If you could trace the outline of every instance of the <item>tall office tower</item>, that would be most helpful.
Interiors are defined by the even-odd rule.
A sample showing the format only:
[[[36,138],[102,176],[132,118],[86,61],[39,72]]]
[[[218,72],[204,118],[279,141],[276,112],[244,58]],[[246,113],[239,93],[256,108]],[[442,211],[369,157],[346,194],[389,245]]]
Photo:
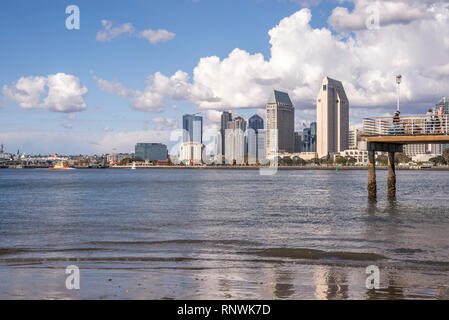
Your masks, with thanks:
[[[251,116],[248,121],[248,128],[252,128],[253,129],[257,132],[257,130],[262,129],[264,129],[264,124],[263,120],[259,115],[255,114],[256,115]]]
[[[325,76],[317,98],[317,149],[318,157],[323,157],[327,156],[331,153],[340,152],[348,149],[349,125],[349,103],[345,91],[341,82]]]
[[[449,116],[449,98],[445,97],[444,97],[440,99],[440,101],[435,105],[436,110],[439,110],[442,105],[444,108],[444,113],[448,118]],[[449,148],[449,144],[443,144],[441,147],[441,152],[443,152],[447,149]],[[445,124],[447,123],[443,124],[444,127],[449,127],[449,124]],[[449,119],[447,120],[448,122],[449,120]]]
[[[241,117],[237,117],[233,120],[228,122],[227,127],[225,134],[225,155],[226,163],[231,164],[235,162],[238,164],[243,164],[246,150],[246,139],[245,135],[246,127],[246,121]]]
[[[311,132],[310,128],[307,128],[303,129],[303,141],[302,146],[303,152],[311,152],[310,150],[311,144]]]
[[[439,100],[439,101],[436,105],[436,109],[439,110],[442,105],[444,108],[444,112],[445,114],[449,114],[449,98],[444,97]]]
[[[312,122],[310,125],[310,148],[309,152],[316,152],[317,132],[317,124],[316,122]]]
[[[350,129],[349,132],[349,139],[348,141],[349,149],[357,149],[358,147],[358,142],[359,130],[357,129]]]
[[[258,159],[259,160],[266,158],[265,143],[265,132],[264,127],[263,120],[260,116],[256,114],[249,118],[248,123],[248,129],[246,133],[247,145],[248,164],[256,164]]]
[[[303,148],[302,146],[303,140],[303,133],[301,132],[294,132],[294,142],[295,140],[294,151],[296,153],[298,153],[302,152]]]
[[[202,116],[186,114],[184,115],[183,116],[183,142],[191,142],[202,143],[202,137],[203,125]]]
[[[228,127],[228,122],[232,121],[232,113],[225,111],[224,111],[221,116],[221,127],[220,131],[221,135],[221,147],[222,155],[225,155],[225,132]]]
[[[274,90],[266,106],[266,148],[268,156],[274,156],[278,153],[292,153],[294,150],[294,108],[288,94],[287,93]]]

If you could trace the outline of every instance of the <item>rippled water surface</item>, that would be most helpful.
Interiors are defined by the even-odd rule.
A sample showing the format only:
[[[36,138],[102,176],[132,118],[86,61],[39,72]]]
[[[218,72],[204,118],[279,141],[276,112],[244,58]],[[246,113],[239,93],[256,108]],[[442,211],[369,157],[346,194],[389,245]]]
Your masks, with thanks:
[[[378,171],[379,200],[374,203],[367,200],[366,189],[367,171],[279,171],[275,176],[260,176],[256,170],[198,170],[176,169],[126,170],[87,170],[55,171],[36,169],[0,169],[0,298],[12,299],[31,298],[134,299],[240,299],[372,299],[415,298],[448,299],[449,292],[449,171],[398,171],[398,198],[395,202],[386,200],[386,171]],[[81,290],[66,290],[65,267],[75,265],[81,269]],[[365,288],[365,268],[373,264],[380,268],[380,289],[373,291]]]

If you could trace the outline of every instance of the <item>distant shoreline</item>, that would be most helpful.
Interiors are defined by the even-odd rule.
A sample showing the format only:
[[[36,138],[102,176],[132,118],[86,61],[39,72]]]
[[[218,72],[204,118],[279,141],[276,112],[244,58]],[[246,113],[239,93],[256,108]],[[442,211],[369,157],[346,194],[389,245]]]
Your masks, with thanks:
[[[159,166],[155,165],[157,166],[136,167],[136,170],[153,169],[183,169],[206,170],[251,170],[268,169],[271,167],[263,166],[197,166]],[[337,171],[337,167],[333,166],[326,167],[320,166],[278,166],[277,169],[280,170],[320,170]],[[449,171],[449,167],[444,167],[440,168],[436,167],[432,168],[410,168],[396,167],[396,170],[422,170],[445,171]],[[366,171],[369,167],[351,166],[344,167],[338,167],[338,171],[343,170],[355,170]],[[126,169],[130,170],[132,166],[125,166],[121,167],[108,167],[111,169]],[[376,166],[376,170],[388,170],[388,166]]]
[[[251,170],[268,169],[271,167],[265,166],[194,166],[160,166],[156,165],[154,166],[136,167],[136,170],[166,169],[166,170],[170,169],[179,170],[183,169],[194,170]],[[327,167],[321,166],[279,166],[273,168],[279,170],[316,170],[339,171],[351,171],[356,170],[361,171],[365,171],[369,168],[366,166],[363,167],[359,166],[346,166],[340,167],[332,166]],[[449,167],[416,168],[396,167],[396,171],[449,171]],[[75,169],[80,169],[84,170],[93,169],[107,169],[126,170],[130,170],[132,166],[117,166],[113,167],[72,167]],[[22,168],[16,168],[0,167],[0,169],[49,169],[41,166],[27,166]],[[388,166],[376,166],[376,170],[388,170]]]

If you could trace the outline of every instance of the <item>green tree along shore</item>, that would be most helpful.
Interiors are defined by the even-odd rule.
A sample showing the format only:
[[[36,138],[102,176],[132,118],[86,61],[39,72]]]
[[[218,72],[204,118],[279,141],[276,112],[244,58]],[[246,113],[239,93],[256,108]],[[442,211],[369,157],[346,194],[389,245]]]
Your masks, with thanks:
[[[327,167],[331,166],[346,167],[353,167],[358,166],[356,158],[349,156],[346,157],[338,155],[320,158],[314,158],[309,160],[305,160],[297,156],[292,157],[288,156],[280,157],[276,159],[279,166],[288,167],[315,167],[320,166]],[[449,149],[444,151],[443,155],[432,158],[428,161],[437,166],[444,166],[449,165]],[[413,163],[412,159],[403,153],[395,153],[395,165]],[[120,161],[120,166],[130,166],[133,162],[140,163],[144,162],[140,159],[134,158],[127,158]],[[378,166],[387,166],[388,162],[388,157],[385,155],[380,155],[376,157],[376,162]],[[237,165],[240,167],[245,166],[251,167],[270,164],[267,162],[250,165],[246,164]],[[174,165],[169,156],[168,161],[162,164],[165,166],[170,166]],[[149,161],[148,163],[152,165],[160,165],[159,161]],[[188,163],[180,163],[176,166],[184,166]],[[220,164],[213,164],[210,166],[224,166]],[[224,165],[227,166],[236,166],[235,160],[232,165]],[[416,165],[422,165],[422,162],[417,162]],[[201,165],[206,165],[202,160]],[[247,158],[245,158],[245,162],[247,163]],[[223,159],[223,164],[225,163],[225,159]]]

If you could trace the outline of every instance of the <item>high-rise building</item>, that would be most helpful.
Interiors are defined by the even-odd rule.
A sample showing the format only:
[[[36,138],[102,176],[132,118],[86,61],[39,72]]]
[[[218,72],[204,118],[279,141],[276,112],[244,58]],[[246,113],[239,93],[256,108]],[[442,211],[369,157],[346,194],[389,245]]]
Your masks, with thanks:
[[[307,128],[303,129],[303,135],[302,148],[303,152],[311,152],[311,132],[310,128]]]
[[[146,160],[166,160],[168,157],[168,150],[166,145],[165,144],[157,143],[137,143],[135,147],[135,156],[137,159]]]
[[[349,138],[348,142],[349,146],[349,149],[358,149],[359,129],[352,129],[350,130],[349,131]]]
[[[303,132],[294,132],[294,142],[295,140],[294,151],[295,153],[299,153],[302,152],[303,148]]]
[[[202,137],[203,125],[202,116],[186,114],[184,115],[183,116],[183,142],[193,142],[202,143]]]
[[[249,118],[248,123],[248,129],[246,133],[248,162],[250,164],[256,164],[258,160],[261,160],[266,158],[265,132],[263,120],[260,116],[256,114]]]
[[[309,152],[316,152],[317,131],[317,124],[316,122],[312,122],[310,125],[310,148]]]
[[[449,114],[449,98],[444,97],[439,100],[439,101],[436,105],[436,109],[439,110],[442,105],[444,108],[444,112],[445,114]]]
[[[196,142],[183,142],[180,146],[179,156],[179,160],[184,162],[184,163],[192,165],[193,164],[200,164],[202,159],[203,149],[204,147],[202,143]]]
[[[256,131],[259,129],[264,129],[264,122],[262,118],[258,115],[256,114],[252,116],[251,116],[248,121],[248,128],[251,128],[255,130]]]
[[[266,106],[266,148],[268,156],[274,156],[278,153],[293,153],[294,149],[294,108],[288,94],[284,92],[274,90]]]
[[[436,105],[435,107],[437,111],[439,110],[442,105],[444,108],[444,114],[448,116],[449,118],[449,98],[445,97],[444,97],[440,99],[440,100]],[[441,147],[441,152],[446,151],[444,150],[449,149],[449,144],[443,144]]]
[[[231,164],[235,163],[238,164],[242,164],[245,162],[246,142],[246,137],[245,133],[246,129],[246,121],[241,117],[237,117],[233,120],[228,122],[227,127],[225,134],[225,155],[226,163]]]
[[[232,115],[230,112],[224,111],[221,116],[221,127],[220,131],[221,137],[221,151],[222,155],[225,155],[225,132],[228,127],[228,122],[232,121]]]
[[[317,149],[318,157],[324,157],[332,153],[340,152],[348,149],[349,127],[349,103],[345,91],[341,82],[328,77],[324,77],[317,99]]]

